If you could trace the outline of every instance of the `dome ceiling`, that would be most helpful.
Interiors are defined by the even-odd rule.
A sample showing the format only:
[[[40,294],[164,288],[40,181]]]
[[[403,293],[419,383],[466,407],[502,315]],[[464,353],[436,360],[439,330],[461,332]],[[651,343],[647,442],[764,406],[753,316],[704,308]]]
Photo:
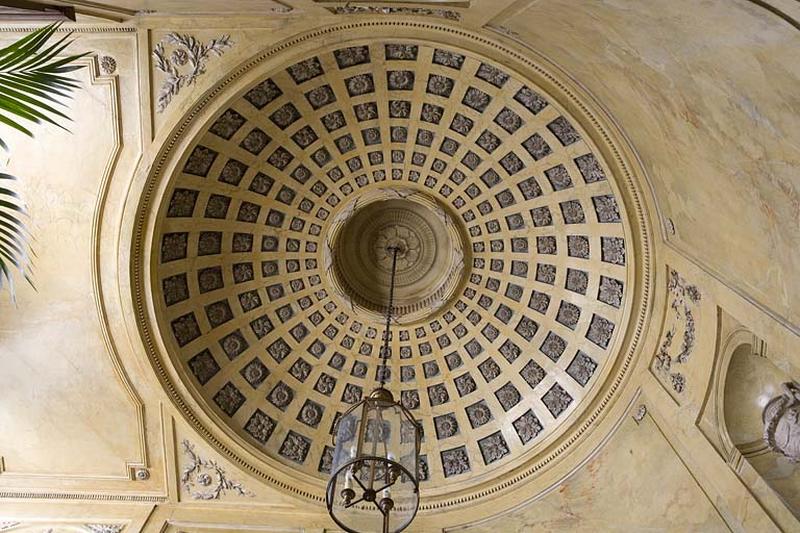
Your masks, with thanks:
[[[375,39],[333,47],[290,62],[224,105],[185,153],[164,194],[155,219],[151,281],[156,320],[170,358],[194,396],[244,445],[268,462],[324,480],[331,463],[331,430],[338,416],[376,386],[384,307],[391,259],[383,251],[387,243],[404,243],[398,266],[399,321],[392,338],[388,386],[423,424],[422,491],[442,491],[475,485],[494,472],[509,471],[553,443],[592,401],[609,375],[627,325],[634,281],[629,220],[609,167],[576,121],[540,88],[497,63],[464,50],[421,42]]]

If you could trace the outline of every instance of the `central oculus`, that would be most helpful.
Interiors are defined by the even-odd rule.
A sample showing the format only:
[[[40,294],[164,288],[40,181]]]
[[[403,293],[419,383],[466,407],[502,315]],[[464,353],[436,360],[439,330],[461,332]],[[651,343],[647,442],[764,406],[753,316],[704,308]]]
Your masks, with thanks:
[[[446,208],[422,193],[411,190],[403,191],[390,189],[368,198],[359,198],[344,210],[328,243],[332,256],[332,272],[335,284],[352,305],[377,315],[385,313],[389,293],[392,262],[392,248],[398,248],[396,281],[393,316],[405,323],[425,318],[435,313],[456,293],[464,274],[465,257],[462,231]]]

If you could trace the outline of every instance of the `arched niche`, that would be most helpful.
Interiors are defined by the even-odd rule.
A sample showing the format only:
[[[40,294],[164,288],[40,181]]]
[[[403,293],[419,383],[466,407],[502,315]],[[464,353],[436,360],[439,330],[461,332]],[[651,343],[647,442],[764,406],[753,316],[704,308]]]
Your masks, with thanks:
[[[732,464],[738,463],[738,469],[743,478],[748,478],[748,470],[742,462],[742,458],[754,470],[765,484],[770,487],[796,517],[800,517],[800,464],[772,448],[765,438],[765,426],[764,413],[767,406],[786,393],[784,384],[792,382],[794,377],[777,367],[761,348],[754,351],[754,344],[749,342],[736,345],[731,349],[723,383],[721,408],[723,441],[731,448],[729,456]]]

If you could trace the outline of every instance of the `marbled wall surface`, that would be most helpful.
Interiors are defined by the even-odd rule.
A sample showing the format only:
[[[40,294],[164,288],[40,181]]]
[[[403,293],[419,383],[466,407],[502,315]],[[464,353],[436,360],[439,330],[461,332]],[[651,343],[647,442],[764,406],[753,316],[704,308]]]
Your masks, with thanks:
[[[729,531],[722,518],[664,437],[652,418],[646,416],[639,425],[629,416],[602,451],[562,485],[539,500],[530,503],[522,508],[477,526],[463,530],[473,533],[548,531],[708,531]]]
[[[170,422],[182,417],[166,399],[131,320],[127,251],[131,229],[122,210],[137,199],[135,165],[142,154],[147,165],[150,135],[164,133],[217,79],[266,45],[331,19],[305,15],[292,19],[253,19],[244,24],[206,18],[138,17],[125,47],[107,47],[112,38],[80,33],[81,46],[114,56],[119,66],[115,80],[121,97],[122,152],[114,175],[102,224],[100,273],[114,338],[124,345],[119,359],[132,384],[127,392],[105,342],[92,281],[93,225],[103,177],[113,145],[114,114],[107,86],[95,87],[86,70],[79,74],[86,87],[73,106],[72,134],[43,128],[35,141],[14,137],[9,171],[26,177],[22,190],[30,206],[36,235],[38,294],[23,286],[16,309],[0,294],[0,527],[10,519],[32,530],[71,524],[80,529],[91,520],[124,525],[126,531],[230,531],[234,522],[252,530],[329,531],[330,522],[320,507],[304,507],[214,454],[201,437]],[[473,20],[508,26],[575,76],[618,118],[641,156],[663,213],[674,221],[678,233],[669,237],[679,251],[661,250],[657,269],[673,266],[703,291],[703,304],[728,310],[773,345],[781,345],[793,370],[798,338],[736,296],[748,294],[798,332],[800,286],[795,279],[800,267],[800,196],[797,179],[800,95],[800,32],[748,0],[599,0],[591,3],[574,0],[477,0]],[[694,417],[708,385],[716,325],[710,312],[705,314],[683,404],[653,393],[662,385],[643,372],[636,376],[660,410],[659,427],[648,417],[639,426],[628,417],[597,455],[554,491],[514,512],[475,527],[468,531],[663,531],[770,530],[770,511],[696,429]],[[172,30],[187,32],[204,41],[229,32],[238,44],[221,58],[214,57],[202,82],[184,90],[167,113],[157,115],[150,103],[162,78],[151,67],[151,47]],[[224,495],[225,501],[199,502],[179,482],[186,460],[179,447],[185,437],[208,459],[216,462],[257,496]],[[758,457],[753,462],[775,487],[797,487],[796,475],[783,464],[760,465]],[[140,460],[142,448],[149,454],[149,481],[124,479],[126,462]],[[85,494],[88,498],[39,499],[31,493],[58,490]],[[412,531],[443,531],[431,514],[419,517]],[[719,274],[733,291],[708,278],[684,254]],[[145,423],[139,421],[130,389],[141,396]],[[470,508],[459,519],[461,524],[479,516]],[[311,1],[287,0],[311,11]],[[790,9],[796,0],[774,0]],[[93,497],[115,500],[99,504]]]
[[[790,462],[788,458],[772,452],[764,454],[746,458],[766,482],[779,496],[795,516],[800,516],[800,468],[795,464]]]
[[[10,137],[11,159],[3,170],[20,177],[18,189],[28,206],[34,239],[36,292],[26,284],[18,283],[16,304],[10,302],[7,293],[0,293],[0,450],[8,475],[72,475],[129,478],[127,463],[142,460],[135,405],[117,378],[104,334],[103,319],[97,307],[92,263],[95,251],[93,228],[97,204],[108,167],[120,147],[114,109],[117,104],[109,83],[94,84],[88,66],[76,74],[84,88],[76,94],[69,113],[75,118],[68,131],[52,127],[37,128],[35,140],[17,135]]]
[[[517,32],[521,39],[560,64],[596,95],[619,121],[642,158],[664,216],[673,219],[677,233],[669,238],[678,248],[719,274],[726,282],[778,314],[797,331],[800,320],[800,286],[794,278],[800,267],[800,181],[796,175],[800,160],[800,92],[796,89],[800,84],[800,32],[780,18],[746,0],[722,1],[677,0],[668,2],[645,0],[607,0],[589,3],[571,0],[543,0],[531,3],[521,12],[492,22]]]

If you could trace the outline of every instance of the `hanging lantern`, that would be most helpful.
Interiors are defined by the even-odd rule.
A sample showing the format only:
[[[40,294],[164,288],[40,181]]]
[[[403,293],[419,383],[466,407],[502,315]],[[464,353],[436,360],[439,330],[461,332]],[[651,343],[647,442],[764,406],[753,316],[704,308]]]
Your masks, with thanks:
[[[349,533],[376,532],[393,533],[402,531],[409,525],[417,513],[419,498],[417,469],[420,445],[420,428],[408,410],[394,400],[391,393],[383,388],[377,388],[371,395],[352,407],[338,420],[334,438],[335,447],[331,478],[328,484],[326,497],[329,513],[337,524]]]
[[[397,254],[400,248],[392,247],[393,259],[389,302],[380,373],[380,385],[370,395],[353,406],[338,419],[334,432],[334,453],[331,474],[326,493],[326,502],[329,513],[338,526],[351,533],[368,532],[396,533],[404,530],[416,515],[419,504],[418,468],[421,436],[421,428],[408,410],[394,399],[390,391],[384,388],[386,373],[386,361],[389,355],[389,343]]]

